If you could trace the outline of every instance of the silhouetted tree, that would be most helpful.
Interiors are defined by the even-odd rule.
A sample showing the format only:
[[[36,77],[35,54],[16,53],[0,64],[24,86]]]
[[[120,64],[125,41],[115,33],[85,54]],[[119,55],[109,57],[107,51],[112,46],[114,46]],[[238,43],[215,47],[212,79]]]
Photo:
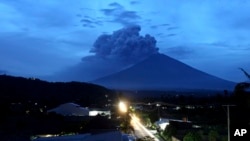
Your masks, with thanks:
[[[176,134],[177,130],[176,127],[170,124],[171,125],[166,126],[165,130],[163,132],[164,135],[169,139]]]
[[[208,135],[209,139],[209,141],[216,141],[218,139],[219,135],[217,131],[213,130],[211,130]]]
[[[195,132],[189,132],[184,136],[183,141],[202,141],[202,137],[199,133]]]
[[[248,91],[250,88],[250,82],[242,82],[238,83],[235,87],[234,92],[234,96],[233,94],[234,99],[236,102],[238,106],[242,107],[246,107],[250,108],[250,92]],[[244,69],[240,68],[240,71],[241,69],[249,80],[250,80],[250,76]]]

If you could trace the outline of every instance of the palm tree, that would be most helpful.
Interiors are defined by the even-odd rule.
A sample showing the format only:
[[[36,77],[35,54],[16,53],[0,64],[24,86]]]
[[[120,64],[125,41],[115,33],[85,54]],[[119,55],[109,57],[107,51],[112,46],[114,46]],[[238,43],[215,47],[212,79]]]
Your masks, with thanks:
[[[249,89],[250,89],[250,75],[242,68],[239,68],[245,75],[249,80],[249,81],[243,82],[238,83],[235,87],[234,92],[235,96],[238,98],[243,99],[249,97],[249,94],[246,93],[250,93],[246,91]]]
[[[231,122],[232,127],[236,128],[240,127],[241,128],[250,125],[250,116],[246,114],[250,109],[250,80],[250,76],[244,69],[240,68],[241,72],[242,70],[243,72],[249,80],[249,81],[241,82],[237,84],[236,85],[234,91],[234,95],[233,93],[232,99],[236,105],[235,106],[232,110],[231,119],[232,119]]]
[[[242,72],[243,70],[243,72],[250,81],[250,76],[243,68],[239,68]]]

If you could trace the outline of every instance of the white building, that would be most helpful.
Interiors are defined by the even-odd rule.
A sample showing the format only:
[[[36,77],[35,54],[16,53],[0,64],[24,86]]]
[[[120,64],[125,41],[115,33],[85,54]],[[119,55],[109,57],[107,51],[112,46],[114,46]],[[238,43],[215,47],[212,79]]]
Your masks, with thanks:
[[[104,132],[92,134],[91,133],[75,135],[58,136],[54,137],[42,137],[34,139],[33,141],[135,141],[135,137],[131,135],[125,134],[123,134],[119,131],[111,131],[107,132]]]
[[[89,116],[97,116],[99,113],[99,115],[108,116],[110,118],[111,118],[111,114],[110,110],[106,109],[92,108],[90,109],[89,110]]]
[[[98,114],[104,116],[109,116],[107,117],[111,118],[111,114],[110,110],[106,109],[94,108],[81,107],[80,105],[73,103],[67,103],[63,104],[53,109],[49,110],[48,109],[48,113],[54,112],[61,115],[66,116],[97,116]]]
[[[170,125],[169,124],[169,119],[160,118],[159,120],[155,122],[155,125],[159,127],[160,127],[161,130],[165,130],[166,126]]]
[[[191,121],[187,121],[183,119],[183,120],[174,119],[160,118],[159,120],[155,122],[155,125],[159,127],[160,127],[161,130],[165,130],[166,126],[168,126],[170,121],[186,122],[190,122]]]

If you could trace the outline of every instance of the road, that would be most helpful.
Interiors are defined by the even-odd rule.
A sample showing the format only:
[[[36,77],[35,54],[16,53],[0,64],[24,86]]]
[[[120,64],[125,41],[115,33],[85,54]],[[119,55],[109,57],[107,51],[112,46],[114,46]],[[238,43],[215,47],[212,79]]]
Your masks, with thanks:
[[[155,141],[162,141],[160,140],[153,135],[147,128],[140,123],[140,121],[135,115],[131,114],[131,120],[132,118],[131,123],[134,128],[135,134],[135,136],[138,138],[142,138],[146,136],[148,136],[152,138],[154,138]]]

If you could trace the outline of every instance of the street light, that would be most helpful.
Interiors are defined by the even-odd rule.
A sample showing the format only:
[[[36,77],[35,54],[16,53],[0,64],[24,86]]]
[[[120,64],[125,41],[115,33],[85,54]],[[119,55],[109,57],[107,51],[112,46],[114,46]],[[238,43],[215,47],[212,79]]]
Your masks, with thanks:
[[[130,127],[129,122],[130,124],[128,117],[129,119],[128,115],[129,116],[128,110],[128,106],[127,103],[123,102],[125,101],[120,101],[118,105],[119,109],[119,110],[122,114],[121,115],[123,120],[122,121],[121,125],[122,129],[125,133],[129,133],[130,129]]]
[[[125,103],[122,101],[120,101],[119,104],[119,109],[122,113],[126,113],[127,111],[127,107],[126,103]]]

